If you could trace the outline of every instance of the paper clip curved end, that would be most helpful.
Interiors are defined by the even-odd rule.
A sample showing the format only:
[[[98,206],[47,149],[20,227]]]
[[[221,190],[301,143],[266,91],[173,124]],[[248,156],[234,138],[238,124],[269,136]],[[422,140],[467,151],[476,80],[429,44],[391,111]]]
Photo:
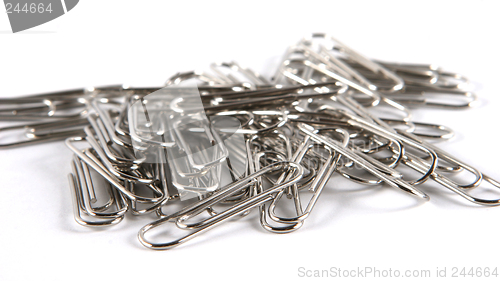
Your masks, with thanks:
[[[147,240],[145,236],[146,232],[147,232],[152,229],[168,220],[165,218],[158,221],[153,222],[146,225],[140,229],[137,236],[140,243],[147,248],[154,250],[168,250],[173,248],[183,243],[182,238],[170,242],[164,243],[154,243]]]

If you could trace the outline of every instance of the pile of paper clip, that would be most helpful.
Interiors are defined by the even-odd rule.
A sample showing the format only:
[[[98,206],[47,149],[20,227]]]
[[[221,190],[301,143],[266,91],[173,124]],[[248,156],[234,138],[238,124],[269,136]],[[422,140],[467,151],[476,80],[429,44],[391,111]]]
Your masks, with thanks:
[[[304,38],[287,50],[274,76],[268,79],[234,62],[210,65],[210,72],[185,72],[176,74],[167,81],[164,87],[144,88],[114,86],[68,91],[1,100],[0,120],[38,122],[0,129],[22,134],[24,140],[0,145],[5,148],[63,139],[74,154],[69,178],[76,222],[86,226],[104,226],[118,224],[127,214],[156,216],[156,220],[141,228],[138,235],[141,244],[152,249],[170,249],[230,219],[248,215],[252,209],[257,208],[261,226],[269,232],[286,233],[299,229],[312,211],[323,190],[331,178],[343,177],[364,185],[386,185],[423,200],[430,199],[418,186],[432,180],[473,203],[484,205],[500,205],[500,199],[477,198],[469,193],[486,181],[495,188],[500,188],[500,183],[430,143],[452,138],[453,131],[444,126],[412,121],[410,108],[427,107],[446,109],[469,108],[477,97],[468,90],[468,80],[460,75],[429,65],[390,63],[368,59],[328,35],[317,33]],[[153,242],[148,231],[162,226],[174,227],[186,232],[182,237],[165,242]],[[464,183],[458,174],[469,174],[470,180]]]

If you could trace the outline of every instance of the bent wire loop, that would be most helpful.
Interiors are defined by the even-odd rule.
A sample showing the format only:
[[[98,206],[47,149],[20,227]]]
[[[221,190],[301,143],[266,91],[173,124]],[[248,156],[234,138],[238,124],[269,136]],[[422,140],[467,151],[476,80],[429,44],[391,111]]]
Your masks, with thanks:
[[[145,246],[152,249],[168,249],[179,245],[214,227],[232,217],[246,211],[267,201],[272,199],[274,193],[295,183],[301,179],[303,172],[303,167],[292,162],[278,162],[265,167],[239,181],[235,182],[215,193],[211,196],[197,202],[171,215],[144,226],[139,232],[138,237],[140,242]],[[285,168],[289,168],[293,171],[292,176],[285,182],[274,186],[265,191],[243,201],[227,210],[216,215],[210,218],[210,222],[208,222],[202,227],[182,237],[169,242],[157,243],[148,241],[145,236],[147,232],[166,223],[172,218],[179,218],[189,214],[202,212],[205,208],[213,203],[221,200],[245,187],[250,183],[253,183],[256,178],[266,173],[275,169],[281,166]]]
[[[326,184],[336,169],[341,156],[341,154],[337,153],[327,146],[323,146],[328,152],[328,157],[319,170],[317,175],[311,183],[309,189],[313,194],[304,210],[303,211],[300,203],[300,199],[295,199],[296,205],[295,203],[297,216],[293,217],[285,217],[277,215],[275,211],[281,198],[283,198],[284,192],[280,191],[270,204],[267,210],[263,205],[261,212],[261,222],[266,222],[265,217],[266,213],[274,222],[289,224],[293,224],[293,227],[276,227],[269,224],[264,228],[273,232],[287,232],[294,231],[302,226],[305,219],[309,216]],[[342,143],[344,147],[348,145],[349,139],[349,135],[345,130],[339,129],[335,129],[334,131],[341,134],[343,138]],[[310,136],[306,136],[303,143],[308,143],[310,139]],[[299,192],[296,192],[292,195],[299,197]],[[307,151],[313,148],[316,146],[308,146]]]
[[[73,173],[68,175],[73,199],[73,204],[75,220],[80,224],[86,226],[104,226],[116,224],[123,220],[125,214],[128,209],[128,205],[120,193],[113,189],[109,188],[107,190],[109,197],[108,201],[104,205],[97,207],[92,205],[98,201],[95,195],[95,186],[90,175],[89,167],[79,159],[75,157],[72,164]],[[83,218],[82,213],[86,215],[89,218]]]

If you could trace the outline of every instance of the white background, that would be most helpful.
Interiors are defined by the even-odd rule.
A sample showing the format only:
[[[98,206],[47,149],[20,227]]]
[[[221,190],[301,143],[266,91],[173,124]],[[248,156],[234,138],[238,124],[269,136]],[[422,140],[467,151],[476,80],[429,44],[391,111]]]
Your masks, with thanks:
[[[211,62],[235,60],[266,75],[273,73],[277,61],[288,46],[310,32],[327,32],[366,56],[388,61],[432,63],[465,75],[474,81],[481,102],[477,107],[464,111],[425,110],[415,112],[415,120],[432,122],[450,126],[458,133],[455,138],[439,146],[495,178],[500,179],[498,142],[500,57],[498,5],[493,1],[306,1],[271,1],[227,2],[207,1],[176,3],[168,1],[82,1],[69,13],[51,22],[18,34],[12,34],[6,14],[0,14],[0,98],[86,86],[126,83],[133,85],[160,85],[177,71],[206,70]],[[136,238],[137,230],[152,219],[128,216],[120,225],[98,230],[82,227],[73,220],[71,200],[66,176],[70,171],[71,152],[61,142],[0,151],[0,280],[88,280],[108,278],[171,280],[212,277],[227,280],[244,279],[298,278],[298,268],[313,269],[372,267],[397,270],[430,269],[434,277],[436,268],[448,267],[447,274],[451,275],[453,267],[499,267],[499,225],[500,209],[475,206],[438,186],[423,187],[432,198],[430,202],[420,203],[389,187],[365,188],[334,176],[303,228],[292,234],[280,235],[268,233],[261,229],[254,212],[248,219],[227,223],[169,252],[145,249]]]

